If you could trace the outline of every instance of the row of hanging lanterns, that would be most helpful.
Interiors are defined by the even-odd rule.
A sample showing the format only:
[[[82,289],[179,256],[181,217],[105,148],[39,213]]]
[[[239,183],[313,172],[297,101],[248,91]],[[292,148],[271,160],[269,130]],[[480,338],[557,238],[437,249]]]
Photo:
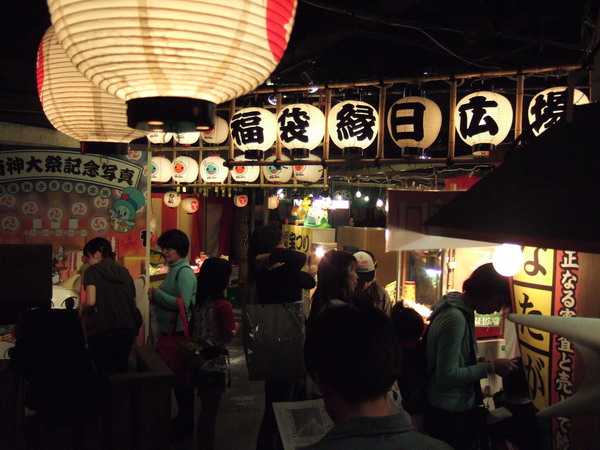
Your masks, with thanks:
[[[293,104],[283,107],[277,116],[263,108],[254,107],[241,109],[232,116],[229,132],[235,147],[243,152],[247,160],[262,159],[263,153],[273,147],[278,134],[283,146],[291,151],[292,156],[297,159],[305,158],[324,140],[325,116],[317,107],[307,104]],[[474,154],[482,153],[504,141],[509,133],[513,122],[513,109],[508,99],[500,94],[488,91],[481,91],[467,95],[458,102],[454,111],[456,130],[461,139],[474,149]],[[442,114],[438,105],[430,99],[412,96],[403,98],[392,104],[387,113],[387,129],[395,144],[403,149],[403,156],[415,156],[433,144],[439,135],[442,123]],[[346,157],[361,157],[361,151],[373,143],[377,136],[379,116],[375,108],[367,103],[358,101],[345,101],[337,104],[330,110],[328,123],[329,134],[334,144],[343,149]],[[529,104],[528,117],[534,133],[538,135],[559,119],[566,106],[566,87],[553,87],[538,93]],[[590,102],[582,91],[575,89],[575,104],[582,104]],[[221,127],[219,144],[228,137]]]
[[[150,170],[151,181],[155,183],[167,183],[171,180],[175,183],[195,183],[199,175],[204,182],[211,183],[222,183],[226,180],[229,172],[235,182],[250,183],[254,182],[259,178],[261,167],[252,165],[234,166],[230,172],[226,165],[226,161],[218,155],[211,155],[201,160],[200,164],[194,159],[188,156],[178,156],[172,162],[164,156],[152,156]],[[305,165],[301,164],[277,166],[273,165],[262,166],[263,177],[270,183],[287,183],[294,175],[299,182],[312,183],[316,182],[323,177],[323,165]],[[309,155],[308,160],[315,161],[321,161],[317,155]],[[245,156],[241,155],[235,158],[236,161],[245,161]],[[267,157],[266,161],[275,161],[275,155]],[[282,161],[291,161],[289,157],[282,155]]]

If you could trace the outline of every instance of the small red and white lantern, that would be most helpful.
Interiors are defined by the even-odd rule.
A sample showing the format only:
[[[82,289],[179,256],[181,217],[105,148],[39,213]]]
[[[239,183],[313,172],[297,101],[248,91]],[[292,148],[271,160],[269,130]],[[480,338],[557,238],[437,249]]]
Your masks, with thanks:
[[[199,208],[199,202],[197,198],[193,197],[185,197],[181,202],[180,207],[188,214],[192,214],[197,212]]]
[[[263,166],[262,168],[263,174],[266,180],[272,183],[284,183],[288,182],[291,178],[293,174],[293,170],[291,165],[288,165],[277,167],[274,165],[270,165],[268,166]],[[291,161],[290,158],[282,154],[280,159],[283,161]],[[271,156],[266,159],[266,161],[275,161],[275,156]]]
[[[151,181],[157,183],[167,183],[172,177],[173,170],[171,161],[167,158],[163,156],[153,156],[151,159],[150,169],[151,177]]]
[[[535,95],[531,101],[528,108],[528,120],[533,132],[535,136],[538,136],[551,126],[561,119],[565,115],[567,104],[567,86],[556,86],[542,91]],[[580,89],[573,89],[573,104],[578,105],[589,104],[589,99]]]
[[[398,147],[402,148],[402,156],[418,156],[425,149],[432,145],[439,135],[442,123],[442,114],[438,105],[434,102],[424,97],[411,96],[400,99],[393,104],[388,111],[387,118],[387,127],[390,135]]]
[[[175,191],[167,191],[163,197],[163,201],[165,205],[171,208],[175,208],[179,206],[181,202],[181,197],[179,193]]]
[[[317,181],[322,178],[324,169],[322,165],[300,165],[296,164],[298,165],[294,165],[294,174],[297,180],[301,182],[308,183],[313,183]],[[321,159],[316,155],[311,154],[307,159],[311,161],[321,161]]]
[[[215,125],[213,129],[202,132],[201,136],[203,141],[207,143],[212,144],[219,145],[225,143],[229,134],[229,126],[226,120],[222,118],[217,116],[215,121]]]
[[[251,165],[246,165],[242,166],[234,166],[231,170],[231,174],[233,179],[238,182],[242,182],[251,183],[257,180],[260,174],[260,167]],[[243,154],[234,158],[235,161],[248,161]]]
[[[229,126],[230,134],[236,148],[244,152],[247,159],[262,159],[264,152],[272,147],[276,141],[277,129],[277,120],[274,114],[263,108],[251,107],[242,109],[233,115]]]
[[[148,140],[153,144],[162,145],[166,144],[172,140],[174,133],[167,133],[160,131],[154,131],[156,132],[152,132],[147,135]]]
[[[330,111],[328,117],[328,128],[329,134],[334,144],[343,150],[344,156],[351,157],[362,157],[362,151],[374,142],[377,136],[379,127],[379,115],[375,108],[366,102],[358,101],[345,101],[335,105]]]
[[[188,146],[193,144],[199,141],[201,132],[197,131],[190,131],[186,132],[175,133],[173,137],[176,143],[180,145]]]
[[[245,207],[248,203],[248,196],[244,194],[240,195],[235,195],[234,198],[234,205],[237,207]]]
[[[172,162],[172,168],[173,172],[172,177],[173,181],[177,183],[192,183],[196,181],[198,177],[199,169],[198,164],[196,160],[190,157],[186,156],[179,156]]]
[[[277,116],[278,128],[278,132],[282,145],[291,151],[292,156],[296,158],[304,158],[308,157],[310,151],[316,148],[323,140],[325,129],[325,117],[322,111],[318,108],[309,104],[291,104],[283,107]]]
[[[481,145],[492,146],[500,144],[507,136],[511,128],[513,117],[513,109],[508,99],[503,95],[488,91],[482,91],[469,94],[459,101],[455,109],[455,116],[456,130],[463,141],[470,146],[477,146]],[[472,154],[485,153],[476,149]]]
[[[225,165],[226,161],[222,158],[216,155],[212,155],[202,160],[200,166],[200,175],[202,179],[206,182],[211,183],[221,183],[225,181],[227,177],[229,170]]]

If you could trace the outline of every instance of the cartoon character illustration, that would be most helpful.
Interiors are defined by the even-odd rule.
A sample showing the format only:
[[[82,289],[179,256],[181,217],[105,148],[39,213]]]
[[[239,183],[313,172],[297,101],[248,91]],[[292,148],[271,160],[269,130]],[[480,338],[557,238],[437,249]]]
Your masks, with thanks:
[[[135,217],[137,213],[145,204],[145,199],[143,194],[137,189],[128,187],[123,190],[121,197],[114,202],[113,207],[115,209],[109,209],[110,218],[108,221],[115,231],[122,233],[130,231],[135,225]]]
[[[322,199],[313,202],[308,213],[304,224],[306,227],[321,228],[330,228],[331,226],[328,222],[328,212],[331,208],[331,199]]]
[[[206,173],[210,175],[215,175],[218,171],[218,167],[214,164],[212,163],[208,163],[210,164],[207,164],[205,169]]]

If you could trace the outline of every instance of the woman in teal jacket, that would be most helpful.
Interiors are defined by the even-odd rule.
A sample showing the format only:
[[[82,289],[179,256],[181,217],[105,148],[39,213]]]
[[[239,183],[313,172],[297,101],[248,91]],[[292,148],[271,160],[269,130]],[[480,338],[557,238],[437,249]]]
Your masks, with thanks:
[[[507,278],[498,274],[491,263],[478,267],[463,284],[463,293],[451,292],[440,299],[434,307],[426,339],[427,351],[427,365],[430,375],[428,383],[428,399],[430,406],[424,417],[425,430],[427,434],[444,441],[457,449],[466,450],[477,448],[476,423],[479,407],[482,403],[480,380],[489,374],[496,373],[503,377],[509,374],[517,368],[514,360],[502,358],[491,361],[477,362],[477,347],[474,323],[474,312],[489,314],[500,310],[506,305],[510,305],[510,290]]]
[[[160,332],[164,336],[168,333],[171,320],[174,312],[178,311],[177,297],[181,297],[184,301],[186,314],[189,322],[191,318],[191,307],[195,302],[197,283],[195,274],[191,268],[187,256],[190,246],[188,236],[179,229],[172,229],[164,232],[158,239],[158,244],[161,248],[164,260],[169,266],[169,272],[167,277],[158,289],[151,289],[149,293],[150,300],[156,305],[156,314]],[[194,398],[192,386],[176,377],[173,386],[178,405],[178,415],[173,421],[173,440],[177,441],[192,438],[194,429]],[[179,316],[174,333],[183,334],[181,319]]]

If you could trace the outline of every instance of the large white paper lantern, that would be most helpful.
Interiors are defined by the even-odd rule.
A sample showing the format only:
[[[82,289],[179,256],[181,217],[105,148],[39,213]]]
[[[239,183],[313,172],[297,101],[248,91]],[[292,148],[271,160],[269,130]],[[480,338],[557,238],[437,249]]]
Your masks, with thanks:
[[[251,91],[264,82],[279,62],[286,48],[295,17],[296,0],[233,0],[225,2],[214,0],[145,0],[48,0],[51,19],[56,29],[59,41],[76,67],[96,85],[127,102],[129,125],[141,128],[159,127],[164,131],[183,131],[211,129],[214,125],[216,106]]]
[[[187,214],[192,214],[197,212],[199,208],[199,202],[197,198],[193,197],[186,197],[181,201],[180,206]]]
[[[563,117],[565,113],[567,104],[567,86],[556,86],[542,91],[534,96],[529,105],[528,110],[528,120],[533,132],[535,136],[539,135]],[[573,93],[573,105],[589,104],[589,98],[580,90],[574,88]]]
[[[217,145],[225,143],[229,134],[229,126],[226,120],[222,118],[217,116],[216,119],[215,124],[213,129],[202,132],[201,136],[203,141],[207,143]]]
[[[412,96],[403,98],[395,102],[389,109],[387,115],[387,127],[390,135],[396,144],[402,149],[402,156],[416,156],[421,154],[423,149],[425,149],[432,145],[439,135],[442,123],[442,114],[438,105],[431,100],[423,97],[418,97]]]
[[[175,208],[178,207],[181,202],[181,197],[179,193],[175,191],[167,191],[163,197],[163,201],[165,205],[171,208]]]
[[[148,140],[153,144],[157,144],[162,145],[167,144],[173,138],[174,134],[175,133],[167,133],[159,131],[152,131],[154,132],[150,132],[147,136]]]
[[[291,151],[293,158],[304,158],[308,157],[310,151],[317,147],[323,140],[325,129],[325,117],[322,111],[318,108],[312,105],[306,104],[291,104],[283,107],[277,117],[279,137],[283,146]]]
[[[187,132],[174,133],[174,139],[176,143],[187,146],[191,145],[199,141],[201,132],[197,131],[189,131]]]
[[[305,165],[295,164],[293,170],[294,168],[294,174],[297,180],[301,182],[308,183],[313,183],[317,181],[322,178],[324,169],[322,165]],[[311,154],[307,159],[313,161],[321,161],[321,159],[316,155]]]
[[[213,155],[206,158],[201,161],[200,168],[200,175],[202,179],[206,182],[213,183],[221,183],[226,180],[229,170],[225,165],[226,161],[222,158],[218,156]]]
[[[179,156],[173,160],[172,167],[172,178],[174,182],[179,183],[192,183],[196,181],[198,177],[199,169],[198,164],[196,160],[190,157],[186,156]]]
[[[480,91],[468,95],[459,101],[455,109],[455,116],[456,130],[463,141],[470,146],[478,146],[483,145],[488,147],[500,144],[507,136],[511,128],[513,117],[513,110],[509,101],[505,96],[489,91]],[[479,151],[475,148],[474,155]]]
[[[288,182],[291,178],[293,174],[293,169],[291,165],[288,165],[277,167],[274,165],[270,165],[268,166],[263,166],[262,169],[264,177],[266,180],[272,183],[284,183]],[[281,155],[281,161],[291,161],[290,158],[285,155]],[[275,156],[271,156],[267,158],[266,157],[266,161],[275,161]]]
[[[245,165],[241,166],[235,166],[231,169],[231,173],[232,177],[235,181],[240,182],[251,183],[257,180],[260,174],[260,167],[251,165]],[[234,158],[235,161],[248,161],[243,154]]]
[[[126,102],[103,91],[94,85],[77,70],[57,40],[53,27],[50,27],[44,35],[40,44],[37,59],[37,84],[39,97],[45,114],[52,125],[59,131],[81,142],[81,151],[86,153],[127,154],[128,143],[134,139],[142,137],[147,133],[127,127]]]
[[[344,101],[333,106],[330,111],[328,117],[328,128],[329,134],[334,144],[342,149],[345,156],[350,158],[362,156],[362,151],[374,142],[377,136],[379,125],[379,117],[375,108],[367,103],[360,101]]]
[[[249,107],[240,110],[233,115],[229,126],[231,137],[233,140],[235,147],[244,152],[247,159],[262,159],[263,153],[274,145],[276,139],[277,127],[277,121],[275,115],[269,111],[263,108]]]
[[[151,159],[150,169],[151,177],[151,181],[157,183],[164,183],[168,182],[171,178],[173,173],[171,161],[167,158],[163,156],[153,156]]]

